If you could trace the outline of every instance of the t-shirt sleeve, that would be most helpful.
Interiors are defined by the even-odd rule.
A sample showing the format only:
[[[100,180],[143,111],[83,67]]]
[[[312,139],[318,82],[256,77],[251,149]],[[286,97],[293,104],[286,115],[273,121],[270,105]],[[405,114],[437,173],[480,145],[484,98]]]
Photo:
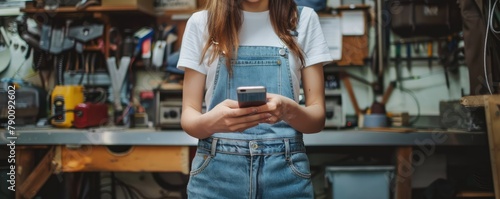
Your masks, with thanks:
[[[320,63],[324,65],[332,61],[333,59],[329,51],[328,45],[322,30],[317,13],[313,10],[309,8],[304,8],[300,21],[304,22],[299,24],[299,29],[303,28],[304,34],[302,40],[302,47],[304,51],[305,55],[305,67],[306,67]]]
[[[202,19],[204,19],[203,14],[207,14],[203,12],[198,12],[193,14],[187,22],[185,30],[183,37],[181,46],[179,59],[177,64],[177,68],[181,70],[185,70],[185,68],[189,68],[193,70],[197,71],[203,74],[207,74],[207,71],[203,64],[200,64],[201,57],[204,44],[204,36],[203,31],[206,26]]]

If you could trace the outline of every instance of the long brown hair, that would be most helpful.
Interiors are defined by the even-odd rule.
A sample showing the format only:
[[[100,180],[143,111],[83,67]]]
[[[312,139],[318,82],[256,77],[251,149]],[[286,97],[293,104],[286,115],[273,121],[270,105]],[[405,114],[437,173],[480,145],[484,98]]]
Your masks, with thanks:
[[[243,20],[241,0],[210,0],[207,4],[208,16],[207,23],[209,39],[205,45],[202,53],[202,57],[209,56],[209,63],[212,63],[218,56],[220,54],[226,58],[226,65],[230,74],[232,71],[230,62],[239,47],[239,41],[238,34],[242,24]],[[299,59],[302,67],[304,66],[305,60],[303,52],[294,38],[290,33],[291,30],[296,30],[298,21],[297,6],[294,0],[269,0],[269,10],[271,22],[274,30],[278,36],[285,44]],[[213,52],[208,52],[210,47],[213,47]]]

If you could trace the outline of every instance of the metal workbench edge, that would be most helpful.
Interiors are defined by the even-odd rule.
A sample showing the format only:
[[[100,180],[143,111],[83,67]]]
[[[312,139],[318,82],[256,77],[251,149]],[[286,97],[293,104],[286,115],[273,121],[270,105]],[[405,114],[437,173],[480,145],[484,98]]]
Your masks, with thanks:
[[[5,132],[0,134],[0,144],[5,145],[15,140],[16,145],[158,145],[181,146],[196,146],[198,140],[190,136],[181,130],[168,130],[158,131],[154,129],[119,129],[121,128],[84,130],[72,129],[52,129],[36,128],[16,131],[15,135],[10,135]],[[359,130],[326,130],[319,133],[313,134],[304,134],[304,141],[307,146],[397,146],[442,145],[446,146],[463,145],[487,145],[487,134],[483,132],[454,132],[438,130],[429,130],[406,133],[380,132],[376,132]]]

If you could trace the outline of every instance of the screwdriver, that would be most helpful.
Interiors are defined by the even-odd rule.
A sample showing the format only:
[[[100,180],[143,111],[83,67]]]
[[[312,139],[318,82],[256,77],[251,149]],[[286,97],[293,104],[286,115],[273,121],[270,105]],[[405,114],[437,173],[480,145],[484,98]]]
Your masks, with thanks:
[[[406,46],[406,51],[407,67],[408,70],[411,74],[412,68],[412,59],[411,61],[412,57],[411,52],[412,50],[411,43],[407,43]]]
[[[432,63],[433,49],[433,45],[431,40],[429,43],[428,41],[427,48],[428,64],[429,70],[432,70]]]

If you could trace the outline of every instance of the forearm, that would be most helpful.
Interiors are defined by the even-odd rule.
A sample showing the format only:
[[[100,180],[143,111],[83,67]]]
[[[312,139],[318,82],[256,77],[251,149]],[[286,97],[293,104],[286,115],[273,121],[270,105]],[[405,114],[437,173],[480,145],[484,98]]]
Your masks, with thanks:
[[[217,132],[241,132],[247,129],[258,125],[259,123],[267,121],[272,115],[268,113],[258,113],[256,108],[251,107],[247,108],[239,108],[237,101],[231,100],[225,100],[216,106],[211,110],[201,115],[201,107],[195,106],[184,105],[183,112],[181,120],[181,124],[185,132],[194,137],[201,139],[206,138]]]
[[[282,119],[295,129],[300,132],[306,134],[316,133],[321,131],[324,127],[325,123],[325,110],[324,105],[318,104],[312,104],[308,106],[302,106],[298,104],[294,101],[290,99],[291,102],[288,102],[286,106],[286,113]]]
[[[185,110],[183,110],[181,122],[182,127],[185,132],[191,136],[199,139],[203,139],[208,137],[213,134],[208,130],[207,125],[208,124],[204,124],[204,118],[203,114],[199,112],[192,108],[185,108]]]

